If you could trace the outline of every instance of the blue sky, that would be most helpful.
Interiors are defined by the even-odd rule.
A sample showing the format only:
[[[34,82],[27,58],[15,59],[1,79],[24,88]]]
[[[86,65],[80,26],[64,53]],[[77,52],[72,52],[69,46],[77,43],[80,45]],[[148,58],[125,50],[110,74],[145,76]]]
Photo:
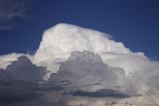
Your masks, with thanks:
[[[122,42],[129,48],[133,51],[142,51],[148,56],[152,58],[159,58],[159,49],[158,45],[159,39],[159,1],[157,0],[96,0],[28,0],[29,2],[22,0],[19,4],[19,0],[15,0],[12,2],[10,2],[14,0],[1,0],[0,7],[0,54],[5,54],[13,52],[20,52],[25,53],[27,52],[34,53],[38,47],[42,38],[43,31],[61,22],[73,24],[107,33],[113,36],[114,40]],[[8,14],[8,10],[13,10],[11,11]],[[12,8],[9,6],[12,5]],[[12,14],[12,17],[9,15]]]

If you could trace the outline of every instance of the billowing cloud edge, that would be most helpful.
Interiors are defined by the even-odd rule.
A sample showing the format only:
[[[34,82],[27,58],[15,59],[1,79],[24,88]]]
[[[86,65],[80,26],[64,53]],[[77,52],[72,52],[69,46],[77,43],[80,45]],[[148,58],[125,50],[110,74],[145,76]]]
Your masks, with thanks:
[[[66,24],[62,23],[55,26],[45,31],[40,45],[38,50],[37,51],[34,55],[20,54],[14,53],[0,56],[0,68],[4,69],[5,70],[13,61],[17,61],[20,56],[24,55],[28,57],[31,61],[34,64],[38,66],[43,66],[47,68],[48,74],[44,76],[44,79],[47,80],[49,79],[51,74],[54,73],[58,72],[58,71],[60,67],[60,63],[63,62],[67,61],[71,55],[72,52],[77,51],[81,52],[88,51],[99,55],[104,63],[104,64],[108,65],[112,67],[116,67],[120,68],[124,71],[124,75],[130,79],[133,84],[128,86],[132,86],[141,85],[137,87],[140,88],[138,92],[143,94],[147,93],[154,94],[158,94],[158,90],[159,86],[158,81],[159,71],[158,73],[159,66],[159,62],[157,61],[151,60],[147,57],[142,52],[134,53],[129,49],[125,47],[123,43],[114,41],[115,40],[109,39],[106,34],[92,30],[83,28],[78,26]]]

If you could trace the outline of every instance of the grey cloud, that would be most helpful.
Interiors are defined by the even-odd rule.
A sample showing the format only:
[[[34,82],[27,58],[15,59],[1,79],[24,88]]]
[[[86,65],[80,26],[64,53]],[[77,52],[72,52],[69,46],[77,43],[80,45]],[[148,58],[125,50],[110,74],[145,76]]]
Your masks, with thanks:
[[[109,89],[103,89],[93,92],[84,91],[78,90],[74,92],[71,92],[71,94],[73,94],[75,96],[79,96],[94,97],[105,97],[120,98],[127,98],[130,96],[128,95],[120,92],[120,91]]]
[[[0,69],[0,106],[36,106],[34,105],[43,106],[99,106],[114,105],[114,101],[119,101],[119,106],[123,102],[126,106],[129,105],[127,101],[133,105],[132,103],[138,102],[138,106],[142,103],[146,105],[151,103],[156,105],[159,104],[158,100],[159,88],[158,77],[159,79],[159,63],[156,61],[152,61],[147,58],[143,53],[134,53],[125,48],[123,44],[113,41],[106,39],[103,41],[104,37],[99,37],[99,39],[95,36],[94,36],[93,40],[91,35],[101,35],[101,34],[90,31],[77,28],[76,27],[74,31],[74,26],[69,26],[63,24],[48,31],[46,31],[49,36],[43,36],[46,38],[45,42],[42,42],[39,50],[37,50],[40,54],[32,56],[26,55],[33,60],[34,64],[25,56],[21,56],[21,54],[1,56],[0,66],[5,69]],[[74,47],[72,47],[72,42],[78,39],[82,40]],[[48,73],[44,67],[40,67],[39,65],[43,65],[43,62],[47,68],[50,69]],[[72,51],[76,51],[78,50],[82,51],[85,50],[93,51],[92,52],[85,51],[83,52],[74,52],[70,54]],[[56,36],[62,35],[57,41],[55,40]],[[86,42],[89,41],[84,38],[88,36],[88,40],[91,38],[91,42]],[[72,37],[72,32],[79,37]],[[58,73],[52,73],[57,71],[59,64],[60,66]],[[99,46],[103,46],[103,50],[100,51]],[[82,42],[84,41],[86,45],[81,46]],[[54,44],[54,40],[60,44]],[[48,77],[50,77],[49,81],[45,81]],[[63,52],[60,50],[68,50],[69,51]],[[97,50],[101,52],[96,54],[95,54]],[[67,61],[66,58],[71,55],[71,56]],[[135,96],[137,94],[143,94],[143,96],[139,95]],[[5,67],[10,64],[7,68]],[[122,102],[121,98],[124,99]],[[62,47],[57,47],[60,45]],[[93,47],[95,51],[92,50]],[[19,57],[17,61],[15,60]],[[45,80],[43,79],[45,75]],[[158,96],[151,95],[153,94]],[[72,29],[68,31],[68,29]],[[37,64],[38,66],[34,65]]]
[[[151,62],[153,63],[148,63],[150,64],[145,67],[147,68],[142,68],[141,70],[137,70],[133,73],[132,74],[133,78],[134,76],[134,80],[135,80],[137,85],[140,85],[137,87],[144,88],[144,93],[151,94],[157,94],[158,96],[159,92],[158,90],[159,88],[159,81],[158,83],[159,77],[159,69],[158,71],[159,65],[158,66],[159,62],[155,61]]]
[[[76,89],[87,91],[94,91],[102,89],[109,89],[120,90],[124,92],[131,93],[132,95],[132,93],[135,88],[133,90],[133,86],[129,86],[132,85],[133,85],[130,79],[125,76],[124,74],[124,70],[120,68],[115,67],[111,67],[103,63],[103,62],[100,56],[91,52],[86,51],[84,52],[74,52],[72,53],[70,58],[65,62],[61,63],[61,65],[58,72],[51,75],[50,79],[49,80],[51,81],[62,82],[66,84],[66,86]],[[123,89],[124,87],[124,91]]]
[[[17,61],[13,61],[9,66],[8,65],[6,69],[1,69],[0,72],[0,80],[3,81],[11,81],[15,80],[30,81],[38,81],[43,80],[44,75],[47,73],[46,69],[44,67],[40,67],[39,65],[39,67],[35,65],[25,56],[20,56],[22,57],[19,57]]]
[[[122,91],[114,90],[119,83],[118,79],[123,75],[123,70],[119,68],[115,68],[105,65],[97,54],[90,52],[84,51],[86,52],[73,52],[70,58],[65,62],[61,63],[60,69],[57,73],[52,75],[49,81],[43,81],[42,78],[46,74],[46,70],[44,67],[40,67],[35,65],[25,56],[19,57],[17,61],[12,62],[5,70],[0,70],[0,103],[4,106],[36,106],[34,105],[42,106],[46,105],[47,106],[53,106],[51,105],[60,106],[68,106],[67,103],[72,100],[80,96],[89,99],[90,97],[97,98],[109,97],[114,98],[121,98],[128,97],[128,95],[121,92]],[[108,89],[110,87],[113,89]]]
[[[101,57],[97,54],[91,52],[86,51],[82,52],[73,52],[68,60],[58,64],[61,64],[58,72],[51,75],[49,81],[42,80],[47,73],[46,67],[37,66],[31,62],[27,56],[22,56],[18,57],[17,61],[13,61],[10,65],[8,65],[6,69],[0,69],[0,106],[36,106],[34,105],[42,106],[46,105],[47,106],[53,106],[51,105],[60,106],[70,106],[69,103],[71,103],[75,100],[77,104],[84,100],[81,99],[85,97],[85,101],[88,101],[88,104],[91,104],[92,99],[98,101],[98,100],[102,102],[106,100],[107,101],[115,100],[117,101],[121,99],[130,98],[135,95],[137,90],[135,88],[137,82],[133,83],[133,81],[125,76],[124,70],[120,68],[114,67],[104,64]],[[153,78],[157,84],[156,79],[158,78]]]
[[[0,103],[2,103],[4,105],[15,103],[29,101],[29,100],[33,100],[41,94],[39,93],[36,91],[35,90],[36,86],[37,88],[37,84],[24,82],[22,81],[15,81],[5,82],[1,81],[0,84]]]
[[[0,30],[8,30],[14,28],[16,25],[15,20],[20,19],[26,19],[28,16],[27,12],[29,8],[30,3],[31,5],[31,0],[26,0],[28,1],[24,0],[0,0]]]
[[[21,56],[19,57],[18,57],[17,61],[13,61],[10,65],[8,65],[6,69],[1,69],[0,72],[0,106],[36,106],[34,105],[42,106],[47,105],[45,106],[50,106],[54,105],[59,106],[66,106],[66,102],[69,97],[69,95],[64,95],[61,93],[65,91],[64,89],[65,84],[64,82],[58,83],[44,81],[43,78],[46,74],[47,72],[46,68],[39,66],[34,65],[27,56]]]
[[[12,80],[6,81],[0,81],[0,106],[35,106],[35,105],[42,106],[53,106],[51,105],[60,106],[64,106],[66,105],[66,101],[70,98],[70,95],[64,95],[61,93],[65,92],[64,88],[62,87],[60,83],[56,83],[41,81],[26,81],[18,80],[16,81]]]
[[[71,99],[71,96],[69,95],[64,95],[61,93],[65,91],[63,89],[59,89],[57,90],[56,86],[57,86],[56,84],[44,82],[44,83],[33,82],[19,81],[1,81],[0,84],[0,106],[2,105],[3,106],[36,106],[34,105],[43,106],[66,106],[66,102]]]

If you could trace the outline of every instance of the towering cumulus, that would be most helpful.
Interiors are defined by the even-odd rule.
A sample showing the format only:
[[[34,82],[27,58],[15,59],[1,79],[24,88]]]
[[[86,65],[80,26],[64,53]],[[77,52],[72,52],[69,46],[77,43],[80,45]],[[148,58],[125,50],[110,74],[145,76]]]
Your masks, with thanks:
[[[96,31],[88,29],[83,28],[78,26],[67,24],[61,23],[45,31],[40,46],[35,55],[35,59],[38,64],[45,64],[45,61],[48,66],[48,62],[54,62],[59,60],[60,61],[64,61],[69,58],[70,54],[74,51],[88,51],[99,54],[99,55],[108,54],[125,54],[130,53],[130,50],[124,47],[125,46],[121,43],[119,43],[109,39],[110,37],[109,35]]]
[[[116,67],[120,67],[126,70],[126,75],[142,66],[142,64],[138,64],[138,61],[142,62],[146,60],[146,57],[142,54],[144,53],[133,53],[120,42],[116,42],[110,39],[110,35],[96,31],[88,29],[73,25],[61,23],[45,31],[39,48],[36,53],[34,57],[35,57],[35,63],[40,65],[47,66],[47,69],[53,71],[51,72],[56,72],[58,69],[58,65],[56,65],[56,63],[65,61],[69,58],[71,53],[75,51],[89,51],[94,53],[100,55],[105,63],[110,65],[111,66]]]
[[[145,56],[144,53],[140,52],[135,53],[125,47],[123,43],[112,40],[110,35],[100,32],[94,30],[88,29],[73,25],[61,23],[45,31],[41,42],[40,45],[35,54],[33,60],[34,63],[40,66],[45,66],[49,72],[44,78],[45,79],[49,79],[51,74],[54,73],[58,72],[61,62],[66,62],[70,57],[72,52],[82,52],[86,51],[91,52],[100,56],[104,64],[105,64],[111,67],[117,67],[123,70],[124,72],[124,76],[129,78],[128,79],[133,83],[130,88],[131,88],[135,87],[136,91],[141,93],[144,92],[156,92],[159,87],[158,80],[159,73],[158,71],[159,67],[159,63],[156,61],[152,61]],[[127,86],[128,88],[127,84],[131,82],[127,81],[129,82],[122,82],[122,79],[117,79]],[[67,67],[68,69],[72,67],[71,65],[71,67]],[[141,86],[136,86],[136,85],[140,85]],[[91,70],[91,66],[90,69],[88,70]],[[154,82],[154,84],[151,83]]]
[[[27,72],[28,76],[33,75],[33,79],[35,80],[34,75],[37,76],[37,79],[48,81],[49,80],[56,80],[60,81],[64,79],[64,80],[68,80],[73,83],[72,86],[77,86],[83,89],[91,90],[95,90],[103,88],[119,88],[119,90],[130,93],[144,94],[151,93],[155,94],[159,94],[159,82],[158,84],[159,76],[159,61],[152,61],[141,52],[135,53],[125,47],[123,43],[114,41],[110,35],[100,32],[94,30],[88,29],[73,25],[61,23],[45,31],[41,42],[39,47],[34,55],[20,54],[15,53],[6,55],[0,56],[0,69],[2,69],[0,73],[1,76],[8,80],[7,76],[12,75],[12,79],[21,79]],[[25,55],[25,58],[29,61],[30,59],[30,64],[27,66],[25,62],[21,62],[18,57]],[[91,85],[93,86],[86,87],[83,85]]]

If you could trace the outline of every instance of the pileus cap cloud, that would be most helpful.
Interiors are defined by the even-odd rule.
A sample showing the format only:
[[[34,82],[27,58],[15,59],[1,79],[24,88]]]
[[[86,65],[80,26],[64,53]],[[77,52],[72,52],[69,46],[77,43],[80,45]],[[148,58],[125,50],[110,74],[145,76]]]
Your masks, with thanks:
[[[47,69],[52,71],[55,72],[58,70],[58,66],[53,64],[60,62],[66,61],[70,56],[70,54],[74,51],[89,51],[95,53],[96,53],[102,57],[103,61],[111,66],[116,67],[120,67],[126,70],[126,74],[138,69],[138,68],[142,67],[142,64],[138,64],[138,61],[145,62],[146,58],[143,53],[133,53],[120,42],[117,42],[113,40],[109,39],[110,35],[100,32],[94,30],[88,29],[73,25],[61,23],[45,31],[41,42],[36,54],[35,55],[35,63],[41,65],[47,66]]]
[[[118,53],[128,53],[130,52],[129,49],[125,48],[123,44],[109,39],[110,35],[106,34],[96,31],[88,29],[73,25],[67,24],[59,24],[45,31],[43,37],[42,41],[40,45],[39,50],[40,50],[51,47],[54,48],[60,49],[62,52],[67,53],[71,53],[74,51],[91,51],[97,53],[109,52]]]
[[[40,46],[35,55],[35,62],[43,64],[41,63],[56,61],[53,59],[60,59],[65,60],[69,58],[70,54],[74,51],[90,51],[94,53],[101,54],[110,53],[117,54],[115,53],[121,54],[125,54],[130,53],[130,50],[126,48],[125,48],[123,44],[119,42],[115,42],[115,41],[109,39],[110,35],[106,34],[96,31],[88,29],[73,25],[67,24],[61,23],[63,24],[59,24],[45,31]]]

